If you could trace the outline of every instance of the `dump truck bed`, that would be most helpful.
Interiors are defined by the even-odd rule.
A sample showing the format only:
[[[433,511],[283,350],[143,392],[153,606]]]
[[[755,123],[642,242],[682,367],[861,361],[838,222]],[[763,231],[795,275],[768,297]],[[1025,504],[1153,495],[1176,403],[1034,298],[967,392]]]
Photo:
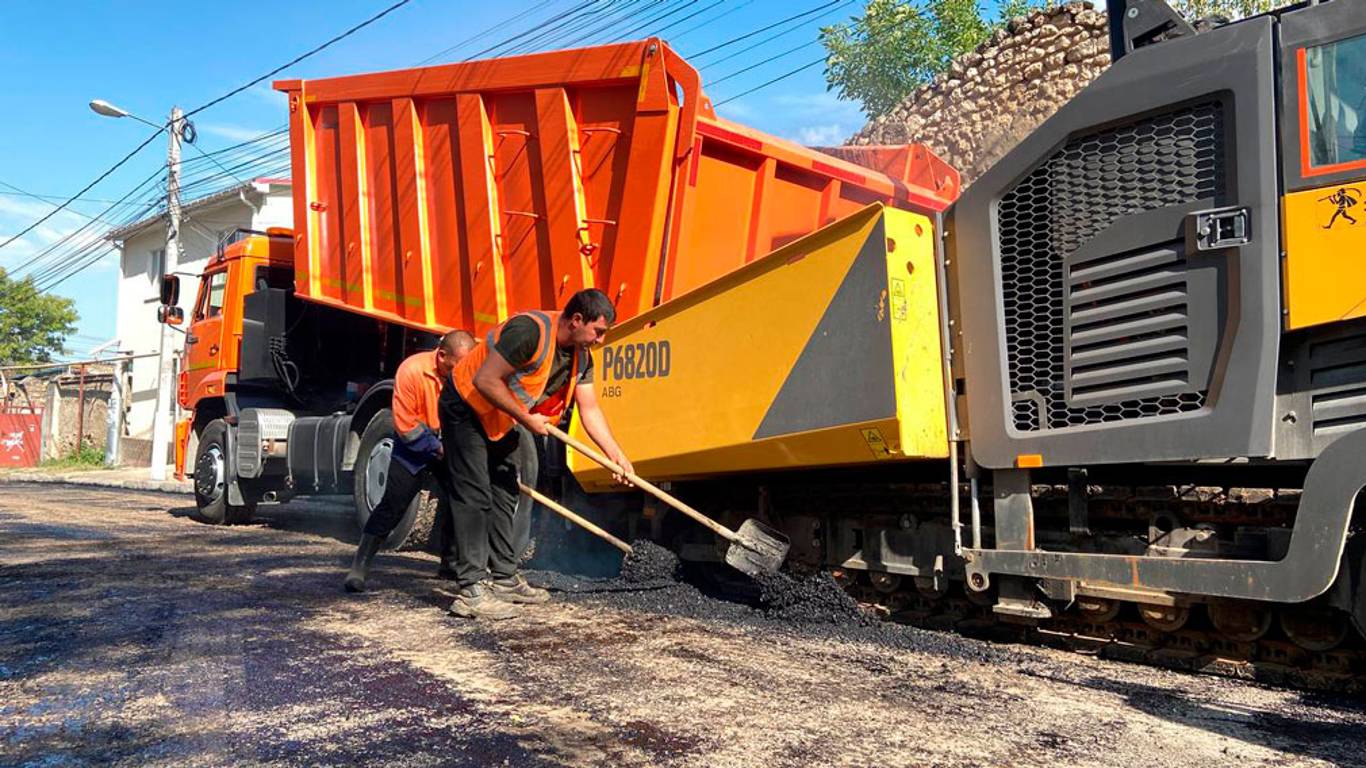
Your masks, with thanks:
[[[928,214],[944,210],[959,194],[958,174],[923,147],[841,148],[832,154],[801,147],[715,116],[695,70],[658,38],[623,44],[331,79],[279,81],[274,86],[288,95],[294,180],[296,292],[303,298],[434,331],[458,327],[481,331],[520,310],[561,306],[577,289],[596,286],[614,299],[622,320],[699,287],[872,202]]]

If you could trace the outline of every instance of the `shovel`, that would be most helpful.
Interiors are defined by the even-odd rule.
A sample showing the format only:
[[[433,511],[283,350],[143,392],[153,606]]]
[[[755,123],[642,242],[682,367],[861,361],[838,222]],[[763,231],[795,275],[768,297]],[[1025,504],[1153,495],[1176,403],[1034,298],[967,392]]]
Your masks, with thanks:
[[[523,493],[535,501],[543,505],[567,519],[606,541],[627,555],[632,554],[633,550],[631,546],[598,526],[536,490],[519,481],[518,486]]]
[[[710,529],[730,543],[725,556],[725,563],[752,577],[778,571],[784,561],[790,547],[789,539],[781,532],[754,519],[747,519],[737,531],[732,531],[637,475],[624,472],[621,467],[596,450],[579,441],[552,425],[546,425],[550,434],[594,461],[682,513]]]

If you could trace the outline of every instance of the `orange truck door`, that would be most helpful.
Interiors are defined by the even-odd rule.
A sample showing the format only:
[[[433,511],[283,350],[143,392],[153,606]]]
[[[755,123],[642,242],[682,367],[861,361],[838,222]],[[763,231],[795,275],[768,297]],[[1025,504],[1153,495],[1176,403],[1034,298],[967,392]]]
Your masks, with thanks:
[[[187,389],[192,403],[207,394],[220,394],[222,390],[212,393],[205,393],[204,388],[205,379],[223,367],[224,345],[223,333],[224,329],[223,317],[225,300],[227,293],[228,269],[224,266],[203,276],[186,340],[186,355]]]

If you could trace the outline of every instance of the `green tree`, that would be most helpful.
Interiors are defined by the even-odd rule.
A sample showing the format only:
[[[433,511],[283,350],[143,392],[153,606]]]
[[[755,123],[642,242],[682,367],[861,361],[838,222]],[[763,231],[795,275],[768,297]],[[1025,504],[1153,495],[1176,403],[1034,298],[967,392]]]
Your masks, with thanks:
[[[1236,19],[1272,10],[1288,0],[1167,0],[1172,8],[1179,12],[1189,21],[1212,17],[1224,17],[1230,19]]]
[[[842,98],[859,102],[869,118],[888,112],[914,90],[949,68],[955,58],[974,49],[1008,20],[1048,3],[1044,0],[1009,0],[1001,4],[997,17],[989,17],[978,0],[869,0],[862,14],[845,23],[820,29],[820,39],[827,52],[825,76],[829,88],[837,91]]]
[[[78,315],[71,299],[46,294],[38,290],[30,277],[22,280],[11,279],[0,267],[0,363],[18,364],[51,361],[53,353],[61,352],[66,336],[74,332]]]

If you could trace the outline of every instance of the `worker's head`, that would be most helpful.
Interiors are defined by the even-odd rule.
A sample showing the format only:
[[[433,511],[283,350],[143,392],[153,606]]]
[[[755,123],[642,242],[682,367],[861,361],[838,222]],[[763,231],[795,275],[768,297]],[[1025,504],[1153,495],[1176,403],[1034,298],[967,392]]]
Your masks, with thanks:
[[[475,345],[475,339],[468,331],[460,330],[453,330],[448,332],[443,336],[437,349],[436,360],[438,370],[443,377],[450,372],[457,362],[469,354]]]
[[[577,345],[593,345],[601,342],[606,332],[615,321],[616,315],[615,309],[610,300],[602,291],[595,289],[584,289],[573,295],[562,311],[560,323],[567,333],[569,341]]]

